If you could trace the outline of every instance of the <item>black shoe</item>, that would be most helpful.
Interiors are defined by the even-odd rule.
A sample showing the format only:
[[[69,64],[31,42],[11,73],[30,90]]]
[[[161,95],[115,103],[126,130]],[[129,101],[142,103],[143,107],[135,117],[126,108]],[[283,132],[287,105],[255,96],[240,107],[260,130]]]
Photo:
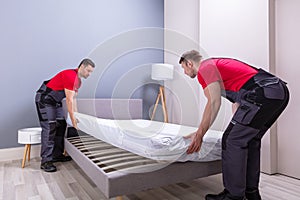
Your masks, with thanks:
[[[225,188],[224,191],[220,192],[222,193],[216,194],[209,194],[205,196],[205,200],[247,200],[243,197],[238,197],[230,195],[230,194]]]
[[[73,159],[69,156],[62,156],[64,155],[57,157],[53,157],[52,162],[65,162],[70,161]]]
[[[46,163],[42,163],[40,168],[42,169],[46,172],[53,172],[57,171],[57,169],[55,165],[54,166],[52,162],[44,162]]]
[[[248,200],[261,200],[261,195],[260,197],[259,190],[258,189],[254,189],[256,190],[248,191],[246,190],[245,194],[247,199]]]

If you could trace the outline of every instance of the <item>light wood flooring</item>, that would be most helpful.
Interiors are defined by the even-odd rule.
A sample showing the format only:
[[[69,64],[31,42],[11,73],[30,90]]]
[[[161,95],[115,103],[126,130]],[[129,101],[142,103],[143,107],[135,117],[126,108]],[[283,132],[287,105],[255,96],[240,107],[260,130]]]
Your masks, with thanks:
[[[0,162],[0,200],[62,200],[66,199],[69,200],[108,200],[95,185],[73,161],[65,163],[56,163],[58,171],[54,173],[47,173],[40,170],[40,158],[32,158],[29,164],[27,161],[24,169],[21,168],[21,160],[17,160],[4,162]],[[147,190],[128,195],[123,197],[124,200],[203,200],[206,193],[217,193],[223,190],[221,174],[190,181]],[[263,200],[300,200],[300,180],[295,179],[280,175],[274,175],[270,176],[262,173],[260,187]]]

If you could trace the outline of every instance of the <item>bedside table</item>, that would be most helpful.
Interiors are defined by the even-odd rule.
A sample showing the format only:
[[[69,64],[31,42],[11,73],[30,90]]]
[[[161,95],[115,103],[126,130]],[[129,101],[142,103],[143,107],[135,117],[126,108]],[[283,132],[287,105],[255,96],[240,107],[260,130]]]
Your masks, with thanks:
[[[22,164],[22,168],[24,168],[26,160],[27,155],[28,157],[28,163],[30,160],[30,158],[31,144],[39,144],[41,141],[41,133],[42,129],[39,127],[35,127],[31,128],[26,128],[18,130],[18,143],[21,144],[25,144],[25,149]]]

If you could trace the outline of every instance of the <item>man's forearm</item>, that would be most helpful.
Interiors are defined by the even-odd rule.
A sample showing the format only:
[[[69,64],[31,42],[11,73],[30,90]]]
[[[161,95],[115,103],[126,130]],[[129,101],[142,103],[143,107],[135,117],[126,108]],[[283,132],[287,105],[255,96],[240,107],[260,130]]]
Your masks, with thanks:
[[[78,112],[76,99],[73,99],[73,112]]]
[[[213,123],[218,113],[221,103],[221,89],[219,82],[214,82],[210,84],[204,89],[204,93],[207,99],[207,101],[204,112],[202,116],[202,120],[200,124],[198,129],[197,134],[201,134],[203,137],[204,135]]]
[[[74,110],[73,99],[67,98],[66,100],[67,110],[69,114],[71,121],[74,127],[76,127],[76,119],[74,115]]]
[[[197,131],[197,132],[203,136],[204,136],[207,131],[213,123],[218,113],[220,107],[220,103],[218,102],[208,102],[205,107],[204,113],[203,113],[201,122]]]

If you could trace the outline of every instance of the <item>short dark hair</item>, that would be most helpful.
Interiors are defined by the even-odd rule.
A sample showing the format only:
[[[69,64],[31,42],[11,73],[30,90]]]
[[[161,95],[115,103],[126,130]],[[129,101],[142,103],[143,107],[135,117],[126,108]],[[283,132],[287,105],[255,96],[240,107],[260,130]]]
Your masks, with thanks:
[[[200,62],[202,58],[202,57],[199,52],[195,50],[190,50],[192,51],[185,52],[181,57],[179,61],[179,65],[180,64],[183,62],[187,62],[189,60],[196,62]]]
[[[79,69],[81,65],[88,66],[89,65],[94,68],[95,68],[95,64],[91,59],[87,58],[86,58],[82,60],[79,65],[78,67]]]

